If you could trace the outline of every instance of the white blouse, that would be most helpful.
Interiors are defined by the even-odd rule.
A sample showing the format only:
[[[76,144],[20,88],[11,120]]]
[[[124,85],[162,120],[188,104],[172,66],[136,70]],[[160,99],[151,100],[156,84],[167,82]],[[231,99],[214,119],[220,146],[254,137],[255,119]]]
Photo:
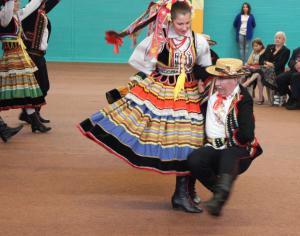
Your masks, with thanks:
[[[148,75],[152,73],[155,70],[157,61],[156,59],[151,59],[147,56],[150,48],[153,34],[147,37],[140,43],[137,46],[129,59],[129,64],[136,69],[143,72]],[[205,67],[212,65],[211,58],[210,49],[207,40],[203,36],[199,34],[195,34],[195,45],[197,53],[196,64]],[[176,33],[173,27],[171,25],[168,32],[168,38],[174,38],[174,39],[182,37]],[[192,33],[190,30],[185,36],[192,38]]]
[[[32,1],[28,3],[25,7],[19,10],[18,13],[19,18],[21,21],[23,20],[40,7],[41,4],[43,0],[32,0]],[[43,51],[44,51],[47,49],[48,45],[48,40],[49,34],[48,29],[46,24],[44,31],[43,32],[40,48],[39,49]]]
[[[31,0],[25,7],[19,10],[18,9],[17,15],[20,20],[21,21],[25,19],[27,17],[37,9],[38,9],[41,4],[43,0]]]
[[[4,6],[2,8],[0,12],[0,21],[2,22],[0,22],[2,27],[7,27],[10,22],[12,18],[13,14],[14,4],[14,0],[9,0],[11,1],[6,2]]]

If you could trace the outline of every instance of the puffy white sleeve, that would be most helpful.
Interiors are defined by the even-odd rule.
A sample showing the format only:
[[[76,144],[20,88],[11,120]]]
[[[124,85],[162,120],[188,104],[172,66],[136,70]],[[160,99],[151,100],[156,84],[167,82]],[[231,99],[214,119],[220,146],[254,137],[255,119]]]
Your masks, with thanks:
[[[33,12],[37,9],[38,9],[41,4],[43,0],[31,0],[25,7],[21,9],[17,12],[18,16],[21,21],[23,20],[27,17]]]
[[[150,59],[147,55],[151,45],[152,35],[151,35],[147,37],[144,40],[138,44],[134,51],[129,59],[128,63],[133,67],[139,71],[141,71],[146,74],[148,75],[152,73],[155,69],[157,61],[156,59]]]
[[[4,6],[2,8],[0,12],[0,16],[1,26],[4,27],[8,26],[8,24],[9,24],[11,20],[13,15],[14,1],[15,0],[11,0],[7,2],[6,2]]]
[[[209,45],[207,41],[203,36],[199,34],[195,34],[195,45],[197,53],[196,64],[201,66],[206,67],[212,65],[210,50],[210,49]]]

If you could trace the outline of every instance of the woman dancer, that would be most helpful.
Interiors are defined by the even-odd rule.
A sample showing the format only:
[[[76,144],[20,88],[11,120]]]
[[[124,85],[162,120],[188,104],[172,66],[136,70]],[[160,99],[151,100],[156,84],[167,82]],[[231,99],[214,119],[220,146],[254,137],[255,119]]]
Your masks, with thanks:
[[[124,35],[133,34],[150,22],[154,23],[152,34],[144,39],[136,48],[129,61],[132,66],[147,75],[145,79],[133,87],[126,96],[101,110],[79,124],[79,129],[87,136],[132,166],[165,174],[176,174],[176,188],[172,200],[173,208],[195,213],[202,212],[202,209],[196,207],[190,200],[190,192],[194,198],[193,181],[190,185],[189,171],[186,164],[189,153],[203,145],[203,117],[201,113],[199,104],[201,97],[198,91],[198,82],[192,72],[195,65],[205,67],[211,64],[209,45],[203,36],[195,34],[191,31],[191,7],[188,1],[159,1],[158,3],[150,6],[143,17],[134,22],[126,31],[120,33],[108,32],[108,41],[118,44]]]
[[[0,40],[2,41],[4,53],[0,61],[0,111],[3,110],[25,108],[31,122],[32,133],[37,131],[45,133],[51,129],[43,125],[38,118],[35,108],[42,106],[45,102],[40,88],[33,74],[36,69],[34,64],[26,52],[26,48],[21,38],[22,32],[21,21],[27,17],[32,12],[40,6],[42,0],[33,0],[22,9],[19,8],[20,4],[19,0],[14,0],[14,15],[9,24],[5,27],[0,26]]]

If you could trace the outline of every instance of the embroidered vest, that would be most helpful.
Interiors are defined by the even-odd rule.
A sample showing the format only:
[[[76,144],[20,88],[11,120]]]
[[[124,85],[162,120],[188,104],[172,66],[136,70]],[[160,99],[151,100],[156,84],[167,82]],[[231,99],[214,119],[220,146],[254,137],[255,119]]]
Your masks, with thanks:
[[[34,28],[33,32],[29,30],[27,30],[23,33],[25,33],[25,43],[26,45],[29,49],[40,50],[41,45],[43,37],[43,35],[47,26],[48,26],[48,18],[44,9],[39,9],[37,13],[37,15],[36,19],[34,23]]]

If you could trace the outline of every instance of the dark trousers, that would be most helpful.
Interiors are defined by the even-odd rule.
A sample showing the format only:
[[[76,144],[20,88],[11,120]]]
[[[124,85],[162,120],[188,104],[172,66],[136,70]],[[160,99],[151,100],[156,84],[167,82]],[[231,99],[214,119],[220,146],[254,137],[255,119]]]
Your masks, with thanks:
[[[279,75],[276,79],[276,80],[278,87],[278,93],[279,91],[280,95],[284,95],[288,94],[291,99],[295,99],[299,100],[300,98],[300,72],[291,71],[287,71]]]
[[[47,68],[46,61],[44,56],[40,56],[32,54],[29,54],[31,58],[39,70],[34,73],[34,74],[37,81],[42,91],[44,97],[46,97],[50,87]]]
[[[210,146],[205,146],[191,153],[188,159],[188,165],[191,171],[192,175],[198,179],[201,183],[205,183],[213,179],[217,179],[217,176],[224,174],[230,174],[234,178],[239,174],[247,170],[253,160],[247,156],[249,156],[249,154],[245,148],[237,147],[232,147],[221,150],[217,150]]]

